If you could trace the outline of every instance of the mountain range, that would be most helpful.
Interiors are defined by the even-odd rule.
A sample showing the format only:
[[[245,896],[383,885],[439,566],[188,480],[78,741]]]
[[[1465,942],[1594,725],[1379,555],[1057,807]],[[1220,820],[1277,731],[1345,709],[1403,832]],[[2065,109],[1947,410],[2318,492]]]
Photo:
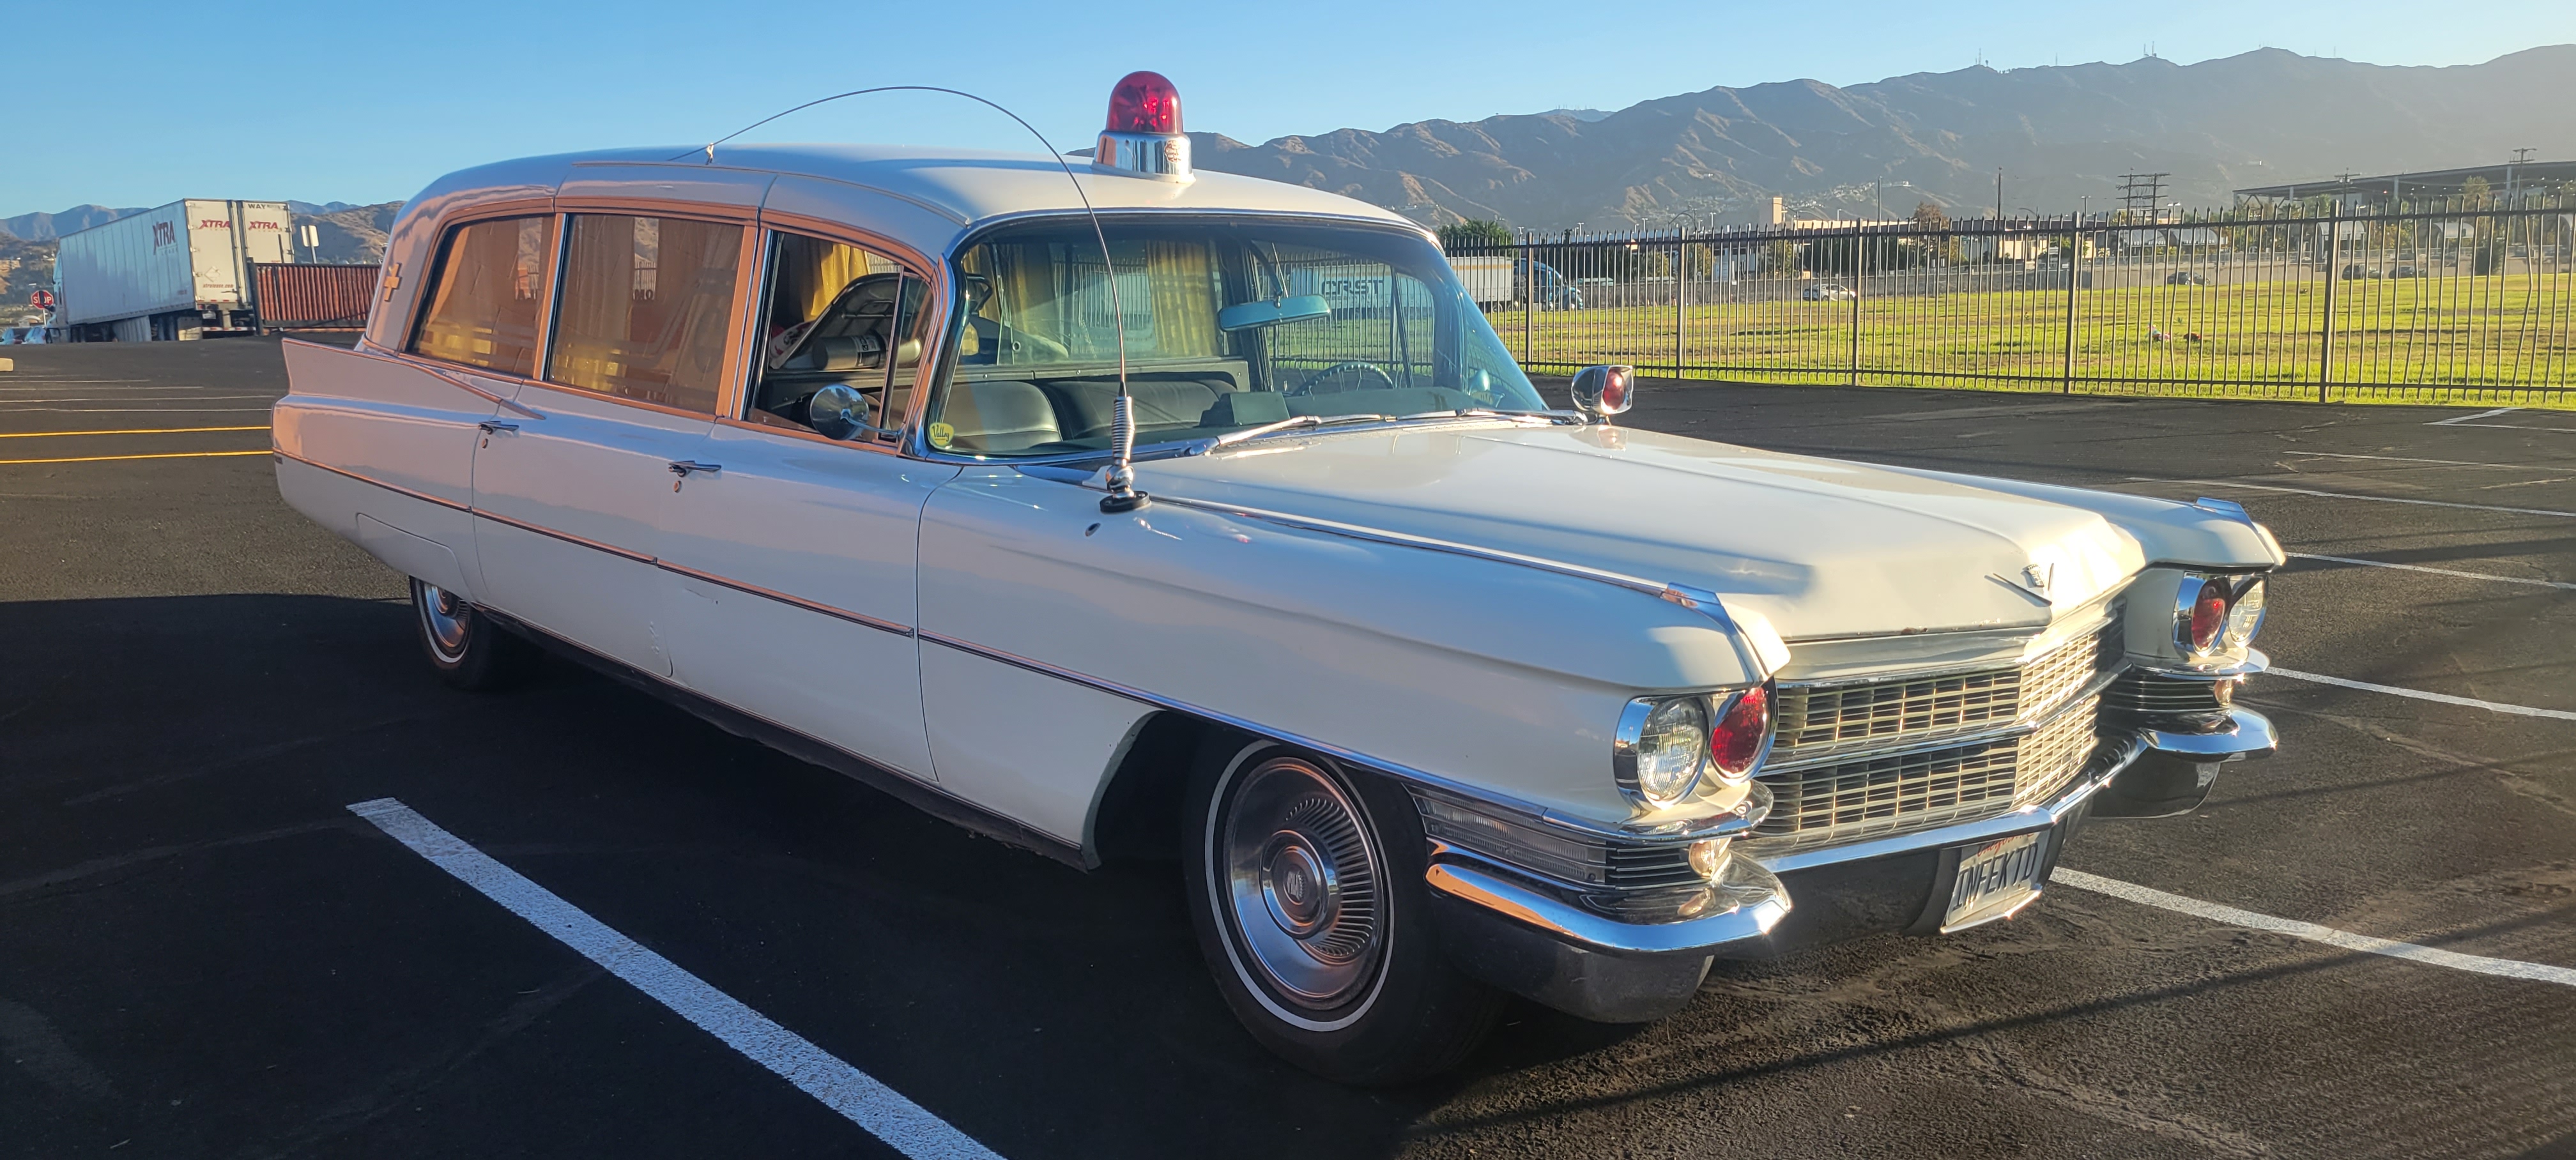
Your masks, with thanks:
[[[2526,146],[2553,160],[2576,154],[2576,45],[2551,45],[2461,67],[2384,66],[2266,49],[2185,66],[2151,56],[2130,62],[1914,74],[1848,87],[1798,80],[1661,97],[1611,112],[1578,107],[1464,122],[1435,120],[1246,143],[1215,133],[1191,133],[1197,165],[1345,193],[1436,225],[1476,217],[1534,229],[1617,229],[1764,220],[1773,196],[1798,216],[1899,218],[1927,200],[1960,217],[1995,212],[2000,169],[2003,213],[2054,213],[2113,204],[2124,173],[2164,173],[2165,198],[2192,207],[2226,205],[2233,188],[2332,178],[2337,172],[2412,172],[2502,161]],[[378,261],[396,204],[289,203],[298,223],[320,226],[325,261]],[[92,205],[0,219],[0,236],[38,243],[140,210]]]
[[[2115,202],[2123,173],[2165,172],[2165,199],[2196,207],[2226,205],[2237,187],[2504,162],[2521,146],[2558,160],[2576,151],[2576,44],[2522,50],[2482,64],[2444,67],[2382,66],[2267,49],[2185,66],[2151,56],[2132,62],[1916,74],[1842,88],[1811,79],[1714,89],[1645,101],[1605,115],[1591,109],[1402,124],[1378,133],[1354,128],[1251,145],[1214,133],[1192,133],[1196,165],[1341,192],[1437,224],[1477,217],[1535,229],[1639,227],[1764,219],[1773,195],[1809,216],[1905,217],[1922,201],[1980,216],[1995,209],[1997,168],[2004,174],[2003,212],[2058,213]]]

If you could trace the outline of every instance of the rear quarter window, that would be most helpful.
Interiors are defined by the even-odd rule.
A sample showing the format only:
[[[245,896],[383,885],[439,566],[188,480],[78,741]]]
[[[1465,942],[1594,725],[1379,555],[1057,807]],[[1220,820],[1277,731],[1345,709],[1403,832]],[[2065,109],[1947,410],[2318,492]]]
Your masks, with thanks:
[[[538,324],[556,252],[552,215],[478,221],[453,228],[443,241],[427,305],[407,348],[411,353],[523,377],[534,376],[538,350]]]

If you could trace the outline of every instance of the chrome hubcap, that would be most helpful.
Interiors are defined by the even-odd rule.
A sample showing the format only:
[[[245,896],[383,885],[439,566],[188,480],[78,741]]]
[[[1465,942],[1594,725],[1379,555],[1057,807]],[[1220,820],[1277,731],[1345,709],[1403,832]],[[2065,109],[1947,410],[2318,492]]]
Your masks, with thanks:
[[[1378,857],[1359,812],[1336,783],[1315,767],[1296,759],[1278,757],[1253,769],[1229,802],[1218,833],[1231,927],[1250,967],[1282,998],[1309,1009],[1327,1009],[1348,1000],[1371,980],[1382,947]]]
[[[442,656],[453,659],[462,653],[469,631],[469,606],[453,595],[433,585],[422,584],[418,604],[423,627],[433,645]]]

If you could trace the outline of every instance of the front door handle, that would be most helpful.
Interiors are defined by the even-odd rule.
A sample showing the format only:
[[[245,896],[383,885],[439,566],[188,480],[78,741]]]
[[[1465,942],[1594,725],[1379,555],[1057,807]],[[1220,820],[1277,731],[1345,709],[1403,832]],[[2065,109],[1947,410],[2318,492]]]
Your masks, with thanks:
[[[675,475],[684,478],[693,472],[715,473],[721,471],[721,465],[687,460],[689,461],[672,461],[668,466]]]
[[[486,420],[478,423],[479,429],[486,434],[501,432],[516,432],[519,428],[519,424],[511,422],[495,420]]]

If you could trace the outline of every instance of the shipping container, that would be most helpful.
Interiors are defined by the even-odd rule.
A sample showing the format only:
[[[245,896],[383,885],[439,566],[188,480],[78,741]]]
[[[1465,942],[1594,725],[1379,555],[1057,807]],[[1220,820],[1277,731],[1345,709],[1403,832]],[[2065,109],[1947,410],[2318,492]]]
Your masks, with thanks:
[[[262,262],[253,264],[254,304],[259,326],[264,330],[291,329],[354,329],[363,327],[380,277],[380,265],[304,264],[278,264]]]
[[[250,281],[252,263],[292,261],[291,216],[284,202],[187,199],[62,237],[56,261],[57,322],[75,339],[188,339],[210,331],[246,331],[255,327]]]

